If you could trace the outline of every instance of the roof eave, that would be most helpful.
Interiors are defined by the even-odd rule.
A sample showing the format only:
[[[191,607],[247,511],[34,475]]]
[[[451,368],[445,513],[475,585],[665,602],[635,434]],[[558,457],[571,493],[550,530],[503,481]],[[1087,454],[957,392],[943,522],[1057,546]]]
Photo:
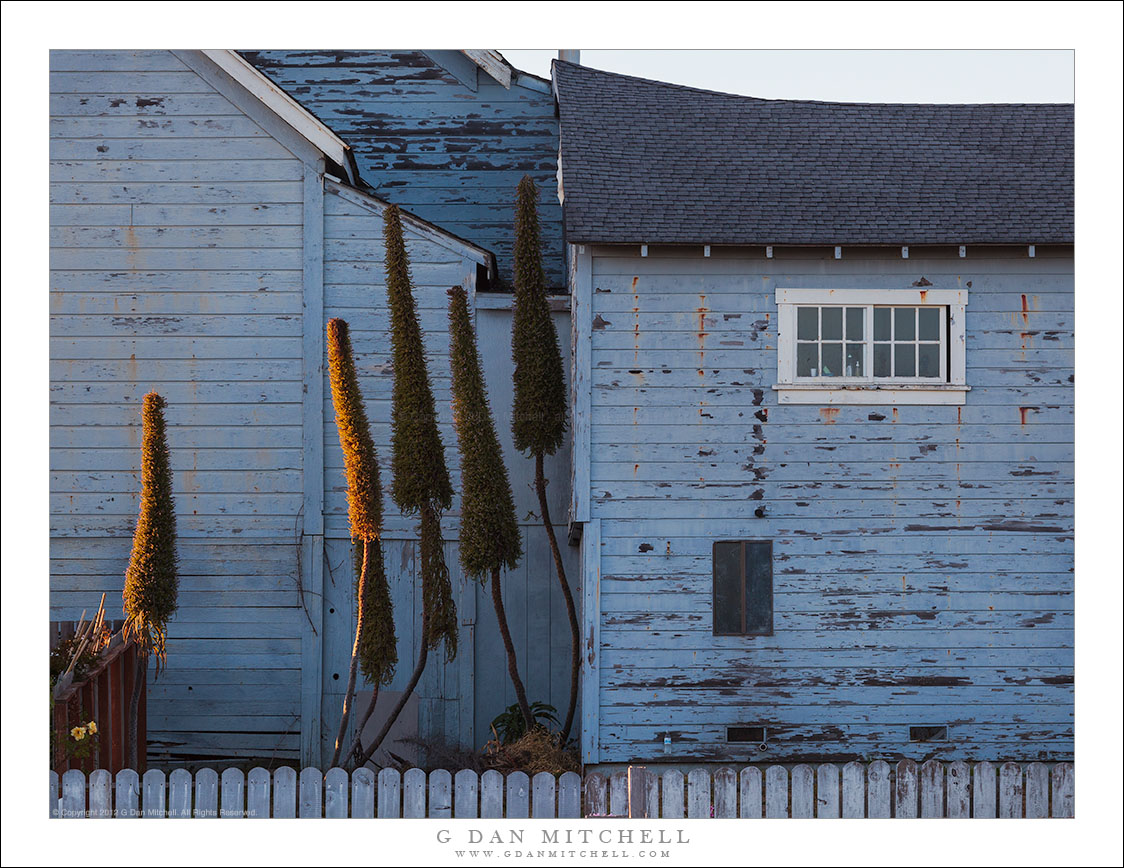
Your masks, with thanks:
[[[217,50],[201,50],[202,54],[230,76],[332,162],[340,167],[348,176],[348,180],[354,184],[360,180],[355,158],[350,146],[321,121],[253,65],[232,49]]]

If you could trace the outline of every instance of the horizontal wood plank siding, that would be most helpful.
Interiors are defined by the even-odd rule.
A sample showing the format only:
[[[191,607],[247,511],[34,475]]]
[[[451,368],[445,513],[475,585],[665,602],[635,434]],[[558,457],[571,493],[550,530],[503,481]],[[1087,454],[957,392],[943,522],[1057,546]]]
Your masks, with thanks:
[[[512,281],[513,213],[516,187],[523,174],[530,174],[539,186],[544,259],[549,283],[560,288],[565,284],[560,205],[557,198],[558,131],[552,96],[544,82],[533,88],[517,76],[509,90],[472,66],[458,71],[476,81],[473,89],[421,51],[247,51],[242,54],[318,116],[353,147],[362,177],[382,196],[464,238],[495,252],[501,281]]]
[[[412,230],[407,222],[404,227],[419,316],[447,463],[458,495],[442,522],[461,630],[459,659],[445,664],[441,655],[433,655],[418,690],[418,704],[408,725],[423,737],[466,747],[479,747],[490,738],[490,721],[515,699],[507,678],[492,677],[505,658],[488,589],[463,577],[458,563],[459,459],[452,422],[447,290],[453,285],[473,286],[476,265],[471,259]],[[349,322],[357,369],[386,487],[384,549],[395,614],[399,657],[397,675],[384,692],[391,696],[404,687],[417,655],[421,603],[416,574],[417,516],[402,516],[389,498],[393,375],[382,239],[383,211],[379,203],[360,204],[354,196],[341,196],[330,183],[325,198],[325,317],[340,316]],[[546,538],[537,520],[537,498],[531,486],[534,463],[514,450],[509,424],[511,403],[510,310],[477,310],[476,325],[490,401],[513,486],[518,516],[523,525],[524,559],[503,580],[505,603],[520,666],[529,694],[564,710],[569,688],[569,629]],[[354,629],[353,563],[348,532],[345,475],[330,392],[325,382],[324,422],[326,570],[324,615],[324,738],[335,738]],[[563,521],[569,498],[567,453],[546,460],[552,517]],[[400,742],[390,750],[414,757],[417,746]],[[572,583],[577,576],[575,552],[565,551]],[[565,330],[565,314],[558,314],[557,327]]]
[[[301,497],[303,166],[295,156],[176,56],[167,51],[57,51],[51,53],[50,187],[51,619],[73,619],[107,593],[107,616],[119,619],[121,590],[137,516],[140,478],[140,402],[149,389],[165,395],[179,534],[179,609],[170,627],[167,670],[148,685],[149,757],[155,762],[238,756],[296,760],[300,755],[301,608],[299,554]]]
[[[880,256],[783,253],[773,260],[721,250],[711,258],[655,248],[646,259],[609,247],[593,249],[590,504],[600,531],[600,762],[897,757],[1067,759],[1073,752],[1073,329],[1073,260],[1064,254],[1034,259],[1010,251],[974,252],[971,261],[921,254],[906,261]],[[923,279],[935,288],[967,289],[967,400],[964,406],[793,406],[777,404],[776,288],[908,288]],[[775,632],[771,637],[712,636],[711,545],[716,539],[773,539]],[[766,726],[768,748],[726,742],[726,726]],[[910,742],[909,726],[948,725],[947,742]]]

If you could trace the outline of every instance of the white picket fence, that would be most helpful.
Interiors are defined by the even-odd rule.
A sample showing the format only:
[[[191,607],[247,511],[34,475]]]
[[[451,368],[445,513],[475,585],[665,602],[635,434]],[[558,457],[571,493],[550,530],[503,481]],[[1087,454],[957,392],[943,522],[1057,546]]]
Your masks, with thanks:
[[[729,768],[661,771],[633,767],[606,775],[590,772],[583,781],[576,773],[538,774],[461,771],[411,769],[402,774],[394,769],[346,771],[336,767],[324,774],[312,767],[298,773],[292,768],[214,771],[148,770],[141,779],[134,770],[122,770],[113,778],[108,771],[66,771],[61,778],[50,772],[50,816],[66,818],[572,818],[588,817],[713,818],[1068,818],[1074,816],[1074,764],[940,763],[903,760],[893,767],[885,762],[785,766],[747,767],[739,773]]]

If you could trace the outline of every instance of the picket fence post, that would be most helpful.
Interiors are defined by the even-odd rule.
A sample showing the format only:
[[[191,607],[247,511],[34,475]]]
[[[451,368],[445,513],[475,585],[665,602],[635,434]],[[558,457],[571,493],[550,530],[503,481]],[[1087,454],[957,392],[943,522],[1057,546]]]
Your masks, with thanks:
[[[212,819],[218,817],[218,774],[214,770],[205,768],[195,773],[195,802],[194,817],[200,819]],[[120,800],[120,773],[118,779],[118,797]]]
[[[867,772],[867,818],[874,818],[887,819],[891,817],[890,770],[889,764],[881,760],[877,760],[869,765]]]
[[[760,769],[753,767],[747,767],[741,771],[739,776],[740,790],[740,817],[758,819],[762,817],[763,805],[763,781]]]
[[[297,789],[297,772],[291,767],[281,767],[274,773],[273,818],[292,819],[296,817]]]
[[[944,818],[945,769],[942,763],[934,759],[930,759],[921,766],[920,773],[920,818]]]
[[[505,816],[510,819],[524,819],[529,817],[530,795],[530,782],[526,773],[519,771],[510,773],[507,777],[507,811]]]
[[[270,776],[269,771],[261,767],[255,767],[248,773],[246,790],[247,798],[246,817],[252,819],[268,819],[270,815]]]
[[[1067,762],[1055,765],[1051,772],[1051,816],[1057,818],[1071,818],[1075,817],[1074,792],[1074,764]]]
[[[112,798],[112,779],[108,770],[99,769],[92,772],[89,778],[89,818],[106,819],[113,817]]]
[[[813,788],[814,774],[810,766],[803,764],[798,764],[791,771],[791,818],[805,819],[814,817],[814,797]]]
[[[532,818],[552,818],[556,817],[555,796],[556,782],[553,774],[546,772],[539,772],[532,780]]]
[[[946,817],[954,819],[968,819],[971,815],[970,805],[971,801],[971,770],[967,763],[960,761],[950,763],[947,774],[947,804]]]
[[[789,795],[788,791],[789,777],[787,769],[782,766],[773,766],[768,767],[765,776],[765,817],[768,819],[789,817]]]
[[[325,789],[324,802],[324,817],[330,819],[345,819],[349,817],[348,805],[349,775],[343,768],[333,767],[326,774],[324,778]]]
[[[456,773],[454,780],[454,816],[459,819],[472,818],[478,818],[478,800],[479,788],[478,777],[475,771],[468,769],[462,769]]]
[[[235,768],[228,768],[221,773],[221,790],[220,817],[224,819],[241,819],[245,817],[245,803],[244,799],[245,779],[241,769]]]
[[[673,769],[665,772],[662,778],[663,799],[662,812],[662,817],[668,819],[682,819],[685,815],[685,797],[684,776],[681,771]]]
[[[558,784],[558,819],[576,819],[581,817],[581,776],[574,772],[565,772],[560,776]]]
[[[377,809],[379,818],[385,818],[394,819],[400,817],[401,778],[400,774],[396,769],[384,768],[378,773],[378,794]]]
[[[481,775],[480,784],[481,798],[480,811],[480,817],[487,819],[496,819],[504,817],[504,797],[503,793],[504,781],[503,775],[495,770],[487,770]]]
[[[607,816],[609,812],[607,796],[607,783],[603,775],[595,772],[586,776],[585,787],[586,816]]]
[[[853,760],[845,765],[842,772],[842,817],[852,819],[866,817],[866,771],[862,763]]]
[[[314,767],[309,767],[302,770],[299,777],[299,817],[318,819],[322,817],[321,806],[322,798],[321,794],[323,777],[319,769]]]
[[[376,789],[376,780],[373,771],[367,768],[361,768],[352,773],[352,802],[351,817],[368,819],[375,817]]]
[[[840,782],[838,766],[830,763],[819,765],[816,772],[816,817],[821,818],[828,818],[835,819],[840,817]]]

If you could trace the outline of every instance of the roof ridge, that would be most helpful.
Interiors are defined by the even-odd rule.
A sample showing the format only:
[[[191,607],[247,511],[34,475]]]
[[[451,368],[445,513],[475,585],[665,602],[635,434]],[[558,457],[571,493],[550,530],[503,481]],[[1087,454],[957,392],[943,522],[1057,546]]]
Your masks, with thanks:
[[[1033,107],[1073,108],[1074,103],[1029,103],[1025,102],[957,103],[897,102],[857,102],[826,100],[796,99],[761,97],[702,88],[590,67],[586,65],[554,59],[551,64],[564,69],[613,77],[665,88],[743,101],[791,105],[817,105],[838,107],[908,107],[942,108]]]

